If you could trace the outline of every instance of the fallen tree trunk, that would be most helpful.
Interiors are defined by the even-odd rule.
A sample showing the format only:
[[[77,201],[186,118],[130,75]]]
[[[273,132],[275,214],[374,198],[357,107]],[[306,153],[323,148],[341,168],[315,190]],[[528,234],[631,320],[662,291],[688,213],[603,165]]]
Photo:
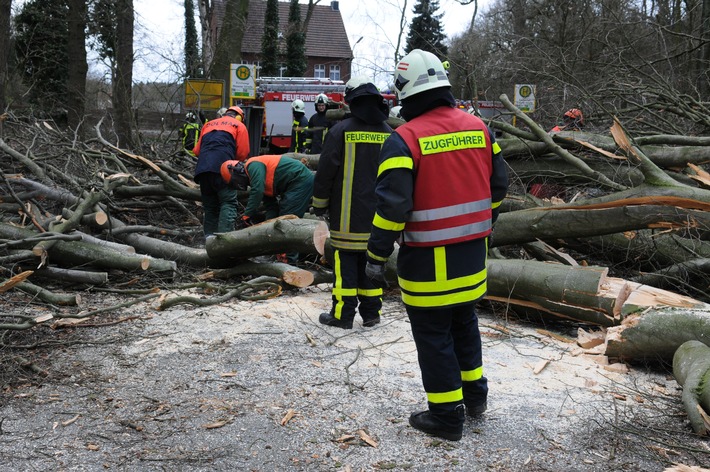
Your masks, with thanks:
[[[244,276],[258,274],[278,278],[288,285],[300,288],[308,286],[314,283],[315,279],[314,273],[285,263],[275,262],[270,263],[250,262],[246,262],[230,268],[216,270],[200,275],[199,280],[208,280],[213,278],[220,279],[227,279],[238,276]]]
[[[542,311],[566,319],[608,327],[604,355],[630,360],[650,359],[670,361],[676,349],[685,341],[695,339],[710,339],[710,305],[694,299],[663,290],[617,278],[607,277],[607,268],[572,266],[534,261],[502,260],[489,260],[487,299]]]
[[[144,255],[126,253],[104,246],[78,241],[67,242],[58,240],[51,249],[49,256],[52,262],[65,267],[87,266],[106,269],[117,269],[131,271],[145,271],[160,272],[163,276],[173,277],[177,267],[176,261],[159,259]],[[0,222],[0,237],[11,239],[22,239],[35,235],[32,231],[6,224]]]
[[[562,205],[530,209],[501,214],[497,220],[491,244],[497,246],[527,243],[538,239],[549,240],[597,236],[647,228],[660,227],[661,223],[667,228],[697,228],[702,231],[710,229],[710,215],[707,211],[710,206],[710,201],[687,198],[679,191],[672,195],[665,196],[663,191],[645,193],[634,188],[635,191],[626,198],[589,200],[583,203]],[[682,189],[697,190],[686,187]]]
[[[687,341],[678,348],[673,357],[673,373],[677,381],[683,388],[682,401],[692,428],[696,434],[704,436],[710,434],[710,347],[699,341]]]
[[[207,253],[212,259],[237,261],[256,256],[293,252],[317,254],[323,254],[328,231],[326,223],[320,220],[302,219],[290,215],[282,217],[236,231],[216,234],[206,242]]]

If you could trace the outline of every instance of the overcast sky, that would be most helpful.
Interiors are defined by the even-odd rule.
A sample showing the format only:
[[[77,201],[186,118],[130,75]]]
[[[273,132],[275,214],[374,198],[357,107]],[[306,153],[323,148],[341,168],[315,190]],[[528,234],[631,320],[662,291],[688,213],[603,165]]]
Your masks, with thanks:
[[[400,16],[406,2],[407,19],[411,19],[414,0],[348,0],[340,0],[339,5],[351,46],[354,46],[354,74],[361,73],[373,78],[380,85],[385,86],[388,78],[384,71],[393,69],[394,47],[396,43]],[[173,80],[183,51],[184,29],[183,0],[134,0],[136,15],[136,49],[137,61],[134,77],[135,81]],[[468,27],[473,11],[473,5],[462,6],[454,0],[439,0],[445,34],[452,36],[462,32]],[[330,5],[331,0],[321,0],[320,5]],[[403,42],[408,31],[408,25],[405,29]],[[488,0],[481,0],[480,5],[486,4]],[[300,0],[303,5],[307,4],[307,0]],[[355,45],[360,37],[364,38]]]

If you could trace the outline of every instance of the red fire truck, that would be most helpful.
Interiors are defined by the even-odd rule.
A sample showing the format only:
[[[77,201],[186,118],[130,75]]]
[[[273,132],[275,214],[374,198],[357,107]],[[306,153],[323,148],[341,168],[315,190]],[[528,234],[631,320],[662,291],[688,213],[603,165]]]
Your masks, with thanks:
[[[272,152],[279,153],[287,151],[290,145],[292,124],[293,120],[292,116],[291,103],[298,98],[306,104],[305,115],[307,119],[316,112],[314,104],[316,97],[322,93],[328,96],[331,101],[336,104],[343,104],[345,83],[341,81],[315,78],[284,78],[262,77],[257,80],[257,98],[253,105],[264,106],[263,147],[267,148]]]
[[[345,83],[340,80],[334,80],[322,78],[272,77],[257,78],[257,98],[253,101],[245,101],[244,105],[262,106],[264,110],[264,124],[262,134],[262,147],[274,153],[283,153],[290,147],[292,123],[293,123],[291,104],[294,100],[299,99],[303,101],[306,107],[305,115],[307,119],[316,112],[314,104],[316,97],[322,93],[327,95],[334,107],[341,107],[344,102]],[[384,96],[390,106],[396,105],[396,97],[392,94],[385,94]]]

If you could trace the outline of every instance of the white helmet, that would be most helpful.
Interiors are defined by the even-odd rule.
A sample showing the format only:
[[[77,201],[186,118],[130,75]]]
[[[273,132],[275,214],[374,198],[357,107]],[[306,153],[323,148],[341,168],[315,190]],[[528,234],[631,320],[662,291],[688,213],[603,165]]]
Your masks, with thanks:
[[[432,53],[418,49],[414,49],[400,60],[395,69],[395,87],[400,100],[405,99],[417,94],[431,89],[443,87],[450,87],[450,83],[447,76],[446,71],[441,61]]]
[[[395,106],[391,108],[390,109],[389,116],[392,118],[397,118],[401,119],[401,110],[402,106]]]
[[[379,91],[372,81],[367,76],[354,76],[346,83],[345,90],[345,95],[344,97],[346,102],[351,103],[354,99],[363,96],[370,95],[382,97]]]
[[[316,97],[315,102],[316,106],[318,104],[327,104],[329,100],[326,94],[321,93]]]
[[[297,99],[292,102],[291,107],[294,112],[298,112],[305,113],[305,104],[302,100],[298,99]]]

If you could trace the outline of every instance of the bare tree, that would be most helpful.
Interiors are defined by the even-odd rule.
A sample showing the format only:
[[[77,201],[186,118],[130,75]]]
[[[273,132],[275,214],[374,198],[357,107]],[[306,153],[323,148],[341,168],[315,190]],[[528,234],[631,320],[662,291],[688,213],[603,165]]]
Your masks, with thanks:
[[[120,145],[131,149],[134,145],[133,131],[135,128],[135,120],[132,103],[133,48],[134,15],[133,0],[116,0],[116,69],[113,87],[113,100],[116,116],[117,133]]]
[[[10,26],[11,0],[0,0],[0,115],[4,112],[7,102],[6,92],[8,79],[8,53],[10,46]],[[2,121],[0,118],[0,136],[2,133]]]
[[[68,0],[68,32],[67,45],[69,61],[68,65],[67,94],[68,124],[71,128],[76,129],[79,135],[83,135],[83,124],[85,112],[86,92],[86,80],[88,68],[86,49],[86,38],[87,6],[85,0]]]
[[[216,44],[218,33],[214,20],[214,16],[215,2],[210,0],[199,0],[198,3],[202,42],[202,61],[204,66],[205,76],[209,77],[211,72],[216,48]]]

